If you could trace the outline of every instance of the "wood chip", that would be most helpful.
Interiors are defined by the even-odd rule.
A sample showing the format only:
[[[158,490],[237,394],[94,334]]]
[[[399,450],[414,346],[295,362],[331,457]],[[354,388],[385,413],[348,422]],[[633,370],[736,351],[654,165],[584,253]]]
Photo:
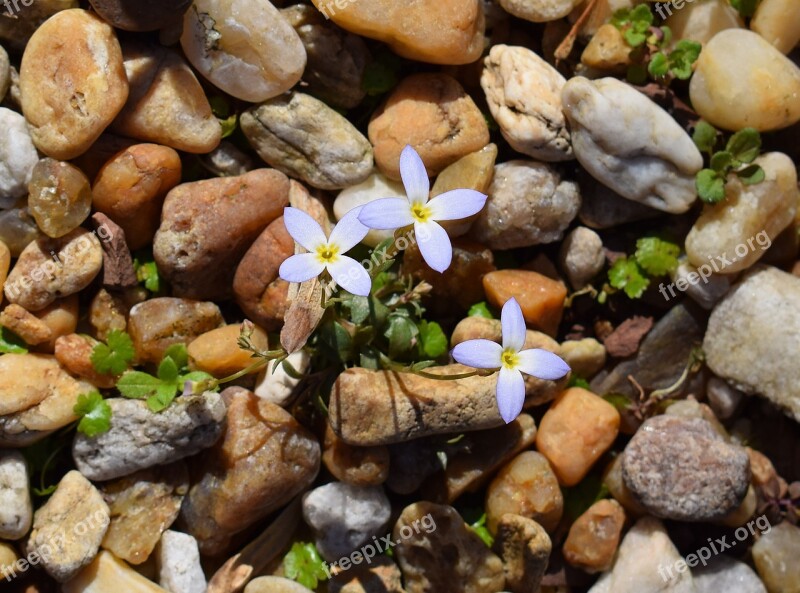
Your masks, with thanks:
[[[121,289],[133,287],[138,283],[132,257],[126,241],[124,230],[115,223],[103,213],[97,212],[92,217],[92,221],[96,229],[96,233],[101,243],[104,253],[103,262],[103,285],[109,289]]]
[[[615,329],[611,334],[606,337],[604,341],[608,354],[613,357],[622,358],[631,356],[637,352],[641,341],[653,326],[653,317],[648,317],[635,316],[626,320]]]

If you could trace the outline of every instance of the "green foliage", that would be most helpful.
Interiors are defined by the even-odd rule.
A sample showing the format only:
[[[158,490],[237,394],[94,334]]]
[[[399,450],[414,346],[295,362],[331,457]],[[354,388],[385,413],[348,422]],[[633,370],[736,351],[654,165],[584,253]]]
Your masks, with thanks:
[[[720,173],[711,169],[702,169],[696,176],[695,184],[698,195],[703,202],[710,204],[718,203],[725,198],[725,179]]]
[[[95,345],[91,355],[91,361],[94,368],[98,373],[118,375],[128,369],[130,362],[134,359],[135,351],[133,343],[130,337],[126,332],[118,330],[112,330],[107,337],[107,344],[99,343]]]
[[[313,543],[309,542],[295,542],[283,560],[284,571],[287,577],[312,590],[316,590],[320,581],[325,581],[328,577],[325,563]]]
[[[109,405],[97,391],[93,392],[79,395],[77,404],[73,408],[74,413],[81,418],[76,430],[90,437],[93,437],[106,432],[110,429],[110,424],[112,411]]]
[[[0,354],[23,354],[28,352],[27,345],[24,340],[6,327],[0,326]]]
[[[588,381],[578,376],[579,375],[571,374],[567,387],[569,388],[576,387],[585,389],[590,390],[590,385]]]
[[[151,252],[144,250],[137,253],[133,263],[138,281],[149,291],[153,293],[159,293],[162,287],[158,269]]]
[[[678,268],[678,259],[681,250],[679,246],[675,244],[656,237],[643,237],[637,241],[635,256],[636,261],[643,270],[650,276],[659,276],[668,274]]]
[[[490,319],[496,319],[495,315],[491,311],[487,302],[482,301],[471,306],[468,312],[468,316],[476,316],[485,318]]]
[[[686,80],[690,78],[693,72],[693,65],[698,58],[702,48],[701,44],[690,40],[681,40],[671,52],[656,51],[651,56],[648,66],[648,72],[655,80],[671,78]],[[662,41],[660,45],[667,45]]]
[[[632,47],[636,47],[642,45],[647,40],[650,27],[653,23],[654,18],[649,8],[646,4],[641,4],[632,9],[622,9],[615,12],[610,22],[621,31],[627,43]]]
[[[761,0],[730,0],[731,6],[738,11],[743,18],[751,18],[754,14]]]
[[[487,517],[485,512],[478,518],[478,520],[470,524],[470,528],[475,532],[488,548],[493,547],[494,539],[486,526]]]
[[[736,174],[745,185],[760,183],[765,177],[765,173],[759,165],[752,164],[761,151],[761,138],[759,132],[752,128],[746,128],[737,132],[730,137],[724,150],[715,152],[717,130],[702,120],[696,127],[693,139],[699,148],[710,155],[709,168],[703,169],[697,174],[695,184],[700,199],[709,204],[717,203],[725,199],[725,182],[730,173]]]
[[[623,257],[616,260],[610,269],[608,275],[611,286],[617,289],[623,290],[628,297],[633,299],[640,298],[649,285],[649,279],[645,276],[644,272],[634,258]]]
[[[436,322],[429,322],[422,320],[419,325],[419,331],[421,354],[424,357],[430,359],[436,359],[448,352],[448,340],[440,325]]]
[[[226,138],[232,135],[236,130],[238,123],[238,115],[231,112],[230,104],[226,99],[220,96],[212,96],[209,100],[212,112],[219,122],[222,128],[222,139]]]
[[[695,127],[692,138],[694,142],[700,151],[708,154],[711,156],[716,145],[718,133],[716,129],[707,122],[703,120],[700,120]]]
[[[373,60],[366,66],[362,81],[362,89],[370,96],[375,96],[382,95],[388,92],[398,84],[402,62],[399,57],[392,52],[384,51],[378,53]]]

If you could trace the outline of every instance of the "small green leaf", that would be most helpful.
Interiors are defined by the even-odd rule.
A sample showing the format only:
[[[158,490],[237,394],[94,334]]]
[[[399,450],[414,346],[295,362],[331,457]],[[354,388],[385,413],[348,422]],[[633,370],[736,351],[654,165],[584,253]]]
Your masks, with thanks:
[[[360,325],[370,317],[370,303],[368,297],[354,295],[346,302],[350,311],[350,319],[355,325]]]
[[[389,340],[389,357],[396,360],[400,358],[410,350],[413,345],[414,338],[418,335],[419,331],[415,323],[406,317],[395,314],[390,315],[388,326],[384,333],[385,337]]]
[[[427,357],[433,359],[437,359],[448,351],[448,340],[440,325],[436,322],[428,322],[423,320],[419,326],[419,332],[422,352]]]
[[[739,12],[741,16],[745,18],[749,18],[754,15],[760,1],[761,0],[730,0],[731,6]]]
[[[660,47],[665,47],[669,45],[671,41],[673,36],[672,31],[670,27],[663,24],[660,28],[662,32],[663,37],[659,44]]]
[[[759,154],[761,147],[761,138],[759,132],[753,128],[745,128],[732,135],[727,144],[727,151],[730,152],[735,159],[743,163],[751,163]]]
[[[312,590],[316,590],[320,581],[325,581],[328,577],[328,572],[324,561],[321,557],[314,544],[309,542],[295,542],[283,560],[284,571],[287,577]]]
[[[610,284],[615,288],[623,290],[629,298],[640,298],[649,285],[649,281],[643,274],[641,269],[635,260],[623,257],[616,260],[610,269],[608,275]]]
[[[231,116],[225,119],[218,119],[222,129],[222,133],[221,138],[224,139],[230,137],[236,130],[238,126],[238,119],[239,119],[237,114],[232,114]]]
[[[153,258],[152,253],[147,250],[139,251],[134,259],[134,266],[138,281],[143,284],[147,290],[154,293],[158,293],[161,288],[160,278],[157,266]]]
[[[679,246],[675,244],[661,239],[657,237],[645,237],[638,240],[635,255],[636,260],[640,267],[651,276],[659,276],[668,274],[678,268],[678,259],[681,250]]]
[[[147,404],[151,411],[158,413],[166,409],[174,400],[177,395],[177,383],[169,383],[163,382],[155,388],[155,394],[147,398]]]
[[[677,44],[675,49],[669,55],[670,70],[674,77],[684,81],[691,77],[693,70],[693,65],[698,58],[702,49],[702,45],[697,42],[689,40],[680,40]]]
[[[765,171],[759,165],[750,165],[740,170],[736,171],[736,173],[745,185],[752,185],[764,181],[765,177]]]
[[[347,362],[351,356],[353,345],[353,341],[348,331],[337,320],[332,320],[322,325],[319,332],[319,339],[333,351],[341,362]]]
[[[567,387],[569,388],[573,387],[577,387],[585,389],[590,391],[590,385],[588,381],[578,376],[573,373],[570,377]]]
[[[172,359],[180,369],[186,368],[188,364],[188,351],[186,345],[183,343],[176,343],[167,348],[164,354],[164,358],[168,357]]]
[[[494,545],[494,538],[491,534],[486,526],[487,518],[484,512],[479,519],[470,525],[470,527],[489,549]]]
[[[158,368],[157,373],[157,377],[162,381],[166,383],[176,383],[179,375],[179,369],[177,363],[169,356],[165,356]]]
[[[658,78],[666,76],[669,71],[669,65],[667,57],[662,52],[655,52],[652,56],[648,66],[648,72],[654,77]]]
[[[733,155],[727,151],[721,151],[714,153],[710,160],[710,168],[724,176],[733,165],[734,161]]]
[[[646,41],[647,37],[646,33],[642,33],[637,31],[633,28],[627,28],[623,34],[626,41],[631,47],[636,47],[642,45]]]
[[[717,141],[717,130],[704,120],[700,120],[695,127],[692,138],[697,147],[702,152],[711,154]]]
[[[212,380],[215,378],[213,376],[205,372],[201,371],[193,371],[184,374],[180,376],[178,382],[181,388],[186,381],[199,382],[208,380]]]
[[[128,369],[130,362],[134,359],[135,353],[135,349],[131,338],[126,332],[118,330],[113,330],[109,332],[107,339],[107,344],[99,343],[94,346],[90,359],[94,368],[98,373],[118,375]]]
[[[0,354],[24,354],[28,352],[27,345],[24,340],[6,327],[0,326]]]
[[[711,169],[703,169],[696,175],[696,187],[698,195],[703,202],[711,204],[717,203],[721,201],[725,198],[725,180],[718,172]]]
[[[132,370],[124,373],[117,383],[116,387],[124,397],[135,399],[144,399],[155,393],[157,388],[162,385],[162,381],[158,378],[144,372]]]
[[[645,30],[653,24],[654,17],[647,4],[639,4],[630,11],[630,20],[633,25],[641,27]]]
[[[112,411],[109,405],[97,391],[86,394],[82,394],[78,396],[78,400],[73,409],[74,413],[81,418],[77,428],[78,432],[82,433],[91,438],[106,432],[110,429],[110,424]]]
[[[483,301],[475,304],[471,306],[468,312],[468,316],[476,316],[485,318],[490,319],[494,319],[496,318],[490,310],[487,302]]]
[[[621,8],[623,9],[619,9],[613,13],[610,23],[619,29],[630,23],[630,9]]]

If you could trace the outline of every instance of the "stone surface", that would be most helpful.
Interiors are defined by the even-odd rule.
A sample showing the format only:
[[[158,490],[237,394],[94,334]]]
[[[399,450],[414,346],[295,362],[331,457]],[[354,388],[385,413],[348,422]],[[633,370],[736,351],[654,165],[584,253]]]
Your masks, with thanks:
[[[341,191],[334,202],[333,211],[336,219],[340,220],[352,209],[378,199],[389,197],[400,197],[405,195],[405,190],[402,183],[388,178],[378,171],[374,171],[366,180]],[[366,245],[373,248],[386,239],[393,237],[393,230],[370,230],[362,242]]]
[[[0,572],[6,579],[10,575],[15,575],[17,567],[14,566],[19,558],[17,551],[11,544],[4,542],[0,542]]]
[[[80,473],[73,470],[64,476],[52,497],[35,513],[33,527],[28,543],[28,550],[40,555],[42,565],[49,575],[61,583],[68,581],[78,574],[82,568],[93,561],[98,552],[100,544],[109,524],[109,509],[96,488]]]
[[[114,27],[128,31],[150,31],[157,30],[171,23],[180,17],[191,4],[191,0],[169,0],[165,2],[161,0],[90,0],[92,6],[97,13]]]
[[[224,550],[232,536],[282,507],[311,484],[316,477],[320,466],[320,446],[312,434],[304,428],[287,412],[275,405],[264,401],[245,389],[233,387],[222,392],[227,408],[227,425],[224,435],[210,451],[195,460],[192,465],[192,486],[182,508],[182,519],[190,534],[197,538],[202,554],[215,554]]]
[[[131,310],[127,329],[133,341],[138,361],[159,363],[168,347],[177,343],[188,344],[201,335],[223,325],[223,318],[218,306],[214,303],[167,297],[159,297],[135,305]]]
[[[29,473],[26,461],[20,452],[12,450],[2,450],[0,454],[0,537],[4,540],[18,540],[25,536],[30,529],[33,517],[33,511],[31,498],[29,490]]]
[[[336,435],[332,428],[328,424],[325,431],[324,448],[322,460],[329,472],[339,481],[356,486],[376,486],[384,483],[388,477],[390,460],[389,450],[385,446],[363,447],[349,445]]]
[[[763,131],[785,128],[800,120],[800,68],[758,34],[744,29],[728,29],[719,33],[705,45],[698,61],[690,85],[690,96],[692,105],[701,117],[717,127],[732,131],[750,127]],[[729,108],[735,102],[737,109]]]
[[[707,521],[721,518],[740,505],[745,496],[750,480],[749,458],[743,448],[728,444],[705,419],[665,416],[652,417],[642,425],[626,447],[622,463],[623,478],[626,485],[641,504],[652,514],[659,517],[685,521]]]
[[[578,518],[571,526],[567,537],[564,543],[563,552],[565,559],[569,564],[590,573],[606,571],[611,567],[619,544],[626,517],[622,506],[616,501],[612,499],[605,499],[596,502],[582,514]]]
[[[10,64],[8,55],[5,49],[0,44],[0,102],[4,99],[10,85],[11,80],[10,69]]]
[[[511,14],[519,18],[535,22],[546,22],[555,21],[568,15],[574,8],[580,4],[579,0],[499,0],[502,7]]]
[[[800,196],[797,186],[797,171],[791,159],[783,153],[771,152],[758,157],[753,163],[760,165],[767,176],[763,182],[750,186],[745,185],[733,174],[726,185],[726,199],[718,204],[706,206],[687,236],[685,245],[689,262],[699,268],[703,266],[710,271],[718,266],[721,274],[732,274],[748,268],[761,258],[774,239],[793,222],[797,213]]]
[[[195,338],[187,347],[192,368],[205,372],[220,378],[228,376],[246,369],[257,361],[253,359],[251,351],[240,349],[238,342],[243,327],[239,324],[232,324],[211,330]],[[268,350],[267,334],[260,328],[254,325],[251,336],[251,343],[260,350]]]
[[[489,593],[502,590],[505,581],[502,562],[495,554],[491,552],[474,532],[470,530],[456,510],[452,507],[425,502],[418,502],[405,508],[398,519],[393,531],[393,540],[399,542],[393,551],[405,578],[407,593],[425,593],[434,591],[444,593]],[[447,562],[442,562],[442,551],[447,551]]]
[[[191,8],[185,13],[181,45],[187,58],[198,71],[221,90],[241,100],[256,103],[275,97],[288,90],[298,82],[306,65],[306,53],[297,33],[272,3],[255,0],[195,0]]]
[[[111,429],[93,438],[77,433],[72,448],[73,458],[81,473],[93,480],[108,480],[131,474],[139,470],[176,461],[193,455],[213,445],[222,433],[225,414],[225,405],[218,393],[208,392],[200,396],[179,397],[170,407],[160,413],[151,412],[145,401],[118,398],[107,400],[112,412]]]
[[[586,338],[579,340],[569,340],[562,343],[560,350],[560,355],[570,367],[575,374],[586,379],[590,379],[594,376],[605,366],[607,355],[604,345],[593,338]]]
[[[72,231],[83,223],[89,215],[92,202],[92,193],[89,181],[80,169],[72,165],[49,158],[45,158],[38,162],[32,171],[29,186],[28,208],[41,230],[51,238],[59,238]]]
[[[197,542],[193,537],[187,534],[175,531],[168,530],[163,533],[158,550],[159,582],[162,587],[171,593],[205,593],[207,586],[206,578],[200,562],[200,555]]]
[[[494,546],[503,559],[506,582],[505,588],[514,593],[528,593],[532,591],[537,591],[547,568],[552,548],[552,542],[546,531],[536,522],[531,519],[509,513],[502,516],[497,528],[497,534]]]
[[[708,366],[715,374],[747,393],[758,393],[766,397],[792,417],[800,422],[800,378],[797,366],[791,364],[785,353],[800,347],[800,278],[771,267],[755,266],[715,308],[710,318],[703,345]]]
[[[363,182],[371,173],[373,166],[373,150],[368,140],[342,115],[318,99],[300,92],[292,92],[251,108],[243,113],[240,120],[241,128],[251,145],[266,163],[290,176],[301,179],[313,187],[328,190],[341,189]]]
[[[219,145],[222,135],[222,129],[218,120],[213,114],[205,92],[189,66],[178,52],[153,44],[127,42],[123,46],[124,65],[130,85],[130,94],[124,107],[111,126],[116,133],[143,141],[160,144],[191,153],[208,153]]]
[[[696,593],[717,593],[722,590],[731,593],[767,593],[767,589],[754,571],[745,563],[725,555],[720,555],[714,557],[707,566],[698,566],[691,570]]]
[[[51,340],[53,336],[51,330],[42,320],[18,305],[14,304],[9,304],[0,314],[0,324],[21,338],[29,345],[38,345]]]
[[[227,140],[223,140],[216,149],[205,155],[200,155],[200,161],[203,166],[216,176],[224,177],[237,176],[242,175],[258,167],[255,163],[256,159],[249,154],[242,151],[234,144]]]
[[[647,97],[622,81],[612,78],[605,78],[593,81],[579,76],[569,80],[563,89],[562,98],[565,113],[570,124],[574,153],[581,165],[596,179],[623,197],[663,211],[677,214],[687,211],[696,198],[695,175],[703,166],[702,156],[687,133],[669,114]]]
[[[327,17],[346,30],[387,43],[392,50],[399,55],[414,60],[439,64],[469,64],[480,58],[484,42],[484,16],[481,4],[478,0],[446,0],[432,4],[421,4],[412,0],[369,2],[352,1],[348,2],[339,2],[328,0],[312,0],[315,6]]]
[[[785,521],[773,527],[760,538],[753,546],[752,550],[753,560],[759,575],[770,593],[789,593],[795,591],[800,580],[800,565],[793,561],[800,549],[800,528]]]
[[[286,578],[275,576],[266,576],[257,578],[250,582],[244,590],[244,593],[313,593],[311,590],[296,582]]]
[[[744,393],[732,387],[724,381],[716,377],[711,377],[708,381],[706,388],[706,395],[708,399],[708,403],[717,418],[724,421],[733,417],[745,397]]]
[[[724,0],[711,0],[706,2],[686,3],[681,10],[676,10],[666,18],[665,24],[671,28],[673,33],[672,47],[680,40],[687,39],[706,44],[718,33],[722,30],[741,27],[745,24],[738,12]]]
[[[501,45],[493,45],[485,62],[481,82],[492,116],[500,127],[502,135],[516,151],[543,161],[562,161],[574,158],[561,102],[561,91],[566,81],[562,75],[534,52],[524,47]]]
[[[620,30],[614,25],[608,23],[599,27],[588,43],[581,55],[581,63],[588,67],[606,71],[618,71],[626,67],[631,62],[630,57],[631,48],[626,42]]]
[[[32,171],[39,159],[24,117],[19,114],[4,107],[0,107],[0,205],[7,207],[12,206],[15,200],[26,195],[28,182],[30,181]]]
[[[791,3],[784,0],[768,0],[759,4],[750,23],[750,29],[760,35],[784,54],[790,53],[800,41],[800,14],[792,8]]]
[[[424,73],[408,76],[393,90],[386,101],[373,115],[368,128],[369,139],[374,147],[376,164],[383,174],[392,179],[400,179],[399,162],[401,151],[410,144],[420,155],[430,176],[434,176],[459,159],[484,147],[490,140],[486,120],[472,99],[455,79],[445,74]],[[363,4],[358,2],[351,5]]]
[[[727,275],[719,273],[712,273],[708,276],[709,268],[703,266],[703,276],[699,274],[699,269],[691,264],[685,256],[679,260],[679,265],[670,276],[675,286],[667,285],[661,294],[668,301],[679,294],[674,292],[677,286],[686,287],[685,294],[705,310],[711,310],[730,289],[731,285],[731,279],[735,279],[735,275]],[[706,265],[717,263],[716,256],[712,256]],[[761,234],[762,238],[767,236]]]
[[[101,551],[92,563],[83,570],[73,579],[63,585],[62,593],[106,593],[110,590],[123,590],[127,593],[167,593],[166,591],[132,569],[109,552]]]
[[[259,373],[254,391],[257,396],[277,405],[284,407],[290,402],[295,388],[301,380],[289,374],[283,364],[279,365],[275,370],[275,364],[270,364]],[[288,355],[286,361],[299,375],[305,375],[310,366],[311,358],[307,352],[301,350]]]
[[[34,2],[20,10],[14,14],[15,18],[7,18],[8,12],[4,18],[0,18],[0,39],[9,49],[13,49],[21,53],[34,31],[46,20],[54,14],[60,11],[72,8],[76,8],[79,4],[77,0],[43,0],[38,2]]]
[[[366,543],[374,536],[381,536],[389,522],[391,514],[391,503],[381,486],[363,487],[337,482],[331,482],[315,489],[306,494],[303,499],[303,515],[306,522],[315,533],[317,549],[324,558],[332,562],[349,555]]]
[[[512,160],[495,166],[494,178],[488,192],[488,198],[485,208],[480,212],[471,232],[471,236],[492,249],[507,249],[555,242],[563,237],[564,232],[578,213],[581,202],[579,187],[574,181],[564,180],[559,172],[548,164],[530,161]]]
[[[518,455],[500,471],[488,487],[485,507],[487,518],[487,525],[491,533],[497,533],[497,529],[504,514],[511,513],[535,520],[549,533],[553,533],[561,520],[563,509],[563,497],[556,477],[546,458],[538,452],[528,450]]]
[[[10,249],[8,247],[1,239],[0,242],[0,284],[4,284],[9,270],[10,269],[11,255]]]
[[[574,289],[580,289],[586,286],[603,268],[605,264],[605,256],[602,239],[596,232],[586,227],[578,226],[567,235],[560,248],[560,264]]]
[[[586,389],[575,387],[566,390],[554,401],[541,420],[536,439],[536,447],[549,461],[560,483],[565,486],[574,486],[582,480],[594,464],[611,446],[619,432],[620,416],[615,407]]]
[[[562,317],[567,290],[563,283],[549,278],[537,272],[524,270],[500,270],[484,275],[483,282],[488,301],[499,310],[512,296],[517,300],[522,310],[526,323],[550,335],[555,335]]]
[[[390,558],[386,556],[380,556],[367,565],[355,566],[332,578],[328,583],[328,593],[405,593],[402,581],[402,575],[396,563]]]
[[[582,168],[578,173],[577,178],[581,194],[581,205],[578,216],[582,224],[594,229],[606,229],[615,227],[623,224],[657,217],[661,212],[643,204],[626,199],[597,181]]]
[[[139,282],[131,252],[127,244],[124,230],[103,213],[95,212],[91,218],[91,223],[102,239],[103,257],[103,287],[116,291],[130,289],[135,290],[143,288],[138,286]]]
[[[121,110],[128,96],[128,82],[123,66],[121,49],[113,29],[96,15],[80,9],[60,11],[37,29],[25,49],[20,69],[20,89],[22,96],[22,108],[30,128],[34,144],[45,154],[56,159],[66,160],[74,158],[85,152]]]
[[[220,178],[182,184],[170,191],[165,200],[160,227],[155,236],[153,245],[154,257],[163,276],[172,283],[173,295],[189,298],[220,300],[232,296],[232,281],[237,265],[253,242],[270,222],[282,214],[283,208],[288,205],[289,181],[282,173],[271,169],[259,169],[238,177]]]

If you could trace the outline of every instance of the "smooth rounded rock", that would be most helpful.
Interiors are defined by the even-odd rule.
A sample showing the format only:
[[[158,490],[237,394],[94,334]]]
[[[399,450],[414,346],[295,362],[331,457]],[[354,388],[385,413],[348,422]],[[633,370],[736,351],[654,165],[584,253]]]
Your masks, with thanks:
[[[788,593],[795,589],[800,581],[800,565],[793,560],[800,550],[800,528],[785,521],[763,533],[761,538],[753,545],[752,552],[754,562],[759,575],[770,593]]]
[[[81,170],[71,164],[46,158],[38,162],[32,172],[29,187],[28,208],[42,231],[51,238],[62,237],[82,224],[90,214],[92,201],[92,193],[89,181]]]
[[[603,499],[595,503],[580,516],[571,526],[563,550],[566,561],[571,565],[591,573],[609,570],[611,566],[619,544],[626,517],[622,506],[613,499]]]
[[[679,40],[693,40],[705,44],[721,31],[728,29],[743,27],[744,23],[738,12],[725,0],[708,0],[701,2],[685,3],[684,7],[669,15],[664,24],[672,29],[673,47]],[[670,3],[664,6],[671,7]]]
[[[791,0],[764,0],[759,3],[755,13],[750,23],[750,29],[759,34],[783,53],[787,54],[800,43],[800,12]]]
[[[210,330],[194,339],[187,348],[191,364],[196,369],[220,378],[231,375],[244,370],[255,362],[250,351],[241,349],[238,344],[241,333],[241,324],[232,324]],[[250,337],[252,345],[263,351],[268,350],[267,335],[261,328],[254,326]]]
[[[504,10],[519,18],[538,23],[555,21],[566,16],[577,6],[581,4],[580,0],[500,0],[500,4]]]
[[[560,263],[574,289],[581,289],[601,271],[605,264],[605,256],[602,239],[596,232],[586,227],[579,226],[569,233],[563,242],[560,251]]]
[[[15,200],[26,195],[28,182],[30,181],[32,172],[39,159],[24,117],[18,113],[4,107],[0,107],[0,206],[9,207],[13,205]]]
[[[3,100],[10,85],[11,80],[10,71],[10,65],[8,55],[5,49],[0,45],[0,101]]]
[[[563,283],[533,271],[506,269],[488,273],[482,278],[488,301],[499,310],[512,296],[519,302],[526,323],[552,336],[555,335],[562,317],[567,289]]]

